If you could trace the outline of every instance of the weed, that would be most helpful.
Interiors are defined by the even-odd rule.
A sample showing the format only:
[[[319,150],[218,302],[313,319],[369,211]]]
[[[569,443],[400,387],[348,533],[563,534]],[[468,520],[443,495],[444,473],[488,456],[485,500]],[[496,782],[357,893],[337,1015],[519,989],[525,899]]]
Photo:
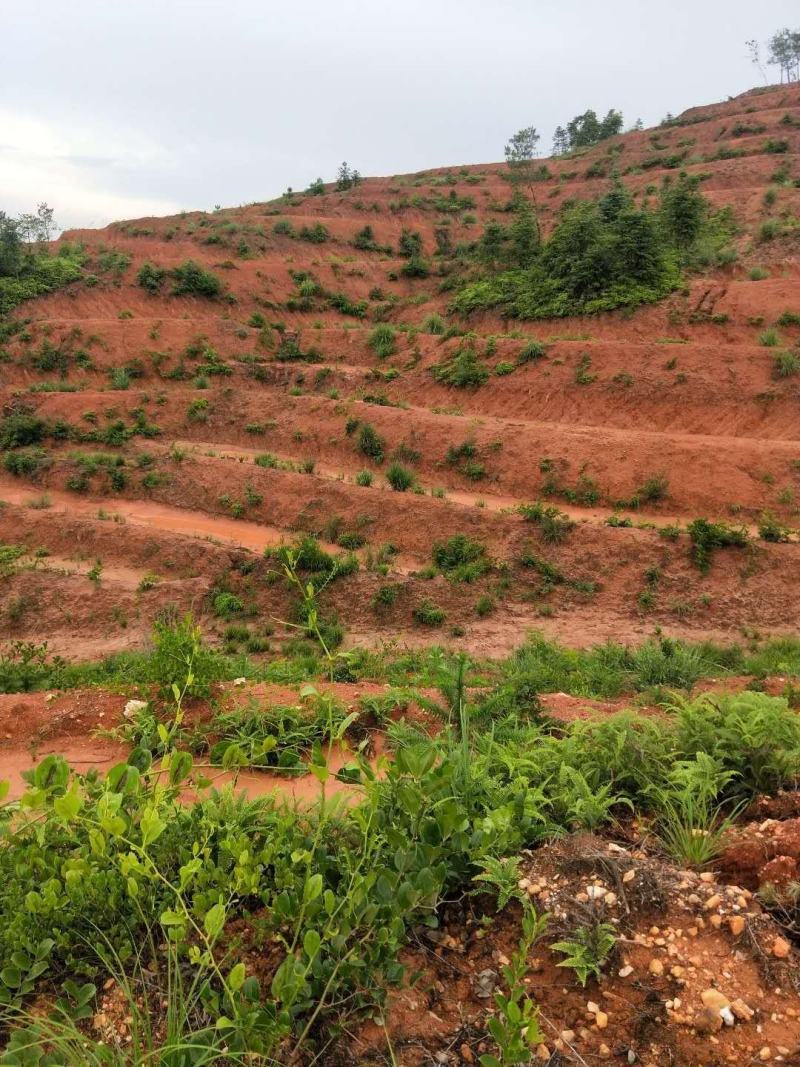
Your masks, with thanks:
[[[396,462],[391,464],[386,473],[387,482],[392,489],[399,492],[405,492],[414,485],[414,476],[412,471]]]
[[[744,548],[750,542],[746,528],[734,528],[723,522],[715,523],[703,518],[699,518],[690,523],[687,528],[691,544],[690,557],[695,565],[704,575],[710,568],[713,551],[720,548],[731,547]]]
[[[562,953],[566,958],[556,965],[572,969],[581,985],[585,987],[590,977],[599,980],[604,967],[616,945],[616,933],[613,926],[607,923],[598,923],[591,926],[579,926],[571,937],[554,943],[550,946],[551,950]]]

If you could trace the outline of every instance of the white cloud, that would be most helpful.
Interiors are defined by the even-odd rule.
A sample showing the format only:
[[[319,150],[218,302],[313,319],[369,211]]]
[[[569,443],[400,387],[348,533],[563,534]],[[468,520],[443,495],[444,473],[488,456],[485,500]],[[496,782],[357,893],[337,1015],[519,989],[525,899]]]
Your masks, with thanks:
[[[101,226],[118,219],[174,213],[182,206],[170,200],[129,194],[119,187],[165,162],[166,154],[155,142],[136,134],[121,136],[113,130],[75,125],[64,130],[45,120],[0,109],[0,168],[3,209],[12,214],[33,210],[38,202],[45,200],[55,209],[56,218],[62,227]]]

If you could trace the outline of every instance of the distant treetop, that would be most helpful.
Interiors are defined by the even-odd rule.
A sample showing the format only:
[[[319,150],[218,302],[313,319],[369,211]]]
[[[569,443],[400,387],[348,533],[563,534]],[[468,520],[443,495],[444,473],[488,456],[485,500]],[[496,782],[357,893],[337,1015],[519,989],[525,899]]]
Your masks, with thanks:
[[[589,147],[607,138],[617,135],[622,131],[623,123],[622,113],[614,109],[609,110],[603,119],[599,119],[595,111],[590,108],[582,114],[576,116],[564,127],[558,126],[554,134],[553,155],[563,154],[577,148]]]

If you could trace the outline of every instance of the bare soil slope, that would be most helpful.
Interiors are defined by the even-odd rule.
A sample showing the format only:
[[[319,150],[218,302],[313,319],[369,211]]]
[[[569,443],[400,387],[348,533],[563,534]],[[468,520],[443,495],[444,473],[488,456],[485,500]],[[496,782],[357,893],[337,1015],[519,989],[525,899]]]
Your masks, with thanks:
[[[577,156],[546,161],[552,176],[535,187],[545,231],[565,201],[599,195],[607,186],[613,160],[639,204],[679,168],[703,177],[702,190],[715,207],[730,205],[739,225],[737,261],[723,271],[689,279],[684,290],[654,307],[579,320],[520,323],[487,314],[465,323],[448,313],[448,279],[435,234],[455,245],[477,239],[487,221],[503,219],[510,195],[505,165],[492,164],[365,180],[355,188],[164,219],[142,219],[62,236],[86,244],[91,278],[18,309],[29,322],[4,348],[0,392],[4,414],[27,410],[60,427],[63,439],[48,441],[46,461],[18,474],[0,473],[0,541],[25,545],[29,552],[3,580],[0,638],[36,640],[79,659],[145,642],[154,615],[168,605],[193,609],[211,629],[224,629],[213,602],[222,590],[238,596],[255,635],[289,611],[286,591],[261,556],[264,548],[307,532],[357,551],[361,569],[324,593],[326,610],[338,613],[353,640],[456,638],[463,647],[502,654],[534,626],[579,645],[611,637],[631,641],[654,630],[697,637],[797,631],[800,546],[796,541],[717,551],[707,576],[691,563],[686,533],[669,540],[659,528],[705,516],[755,528],[766,511],[787,528],[797,524],[800,465],[800,375],[779,376],[764,331],[777,331],[777,351],[798,353],[800,302],[800,87],[781,86],[687,112],[674,125],[622,135]],[[147,292],[136,280],[143,263],[169,270],[191,258],[224,280],[224,296],[212,299]],[[433,544],[461,532],[483,543],[496,566],[473,584],[429,575]],[[473,333],[491,376],[480,388],[456,389],[437,384],[430,369],[465,343],[442,331],[432,314]],[[577,522],[565,540],[553,545],[516,506],[546,497]],[[405,278],[397,246],[403,229],[420,232],[432,270],[428,277]],[[412,471],[416,488],[395,493],[385,479],[393,459]],[[368,423],[384,444],[382,463],[359,450],[359,431]],[[379,321],[397,329],[393,350],[381,358],[370,338]],[[546,342],[545,358],[516,365],[518,354],[531,338]],[[446,614],[440,626],[425,626],[426,601]],[[377,251],[353,246],[357,234],[369,225]],[[784,140],[787,151],[764,150]]]

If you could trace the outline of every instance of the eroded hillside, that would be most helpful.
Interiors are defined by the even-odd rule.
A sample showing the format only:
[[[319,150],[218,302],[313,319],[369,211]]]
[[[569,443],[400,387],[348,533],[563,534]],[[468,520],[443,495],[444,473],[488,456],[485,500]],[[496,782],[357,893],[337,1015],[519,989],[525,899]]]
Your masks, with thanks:
[[[697,636],[794,631],[798,624],[800,452],[800,160],[800,88],[783,85],[690,111],[663,127],[618,136],[581,153],[545,161],[534,191],[545,234],[566,202],[602,196],[617,172],[638,205],[654,200],[663,180],[695,174],[712,209],[730,207],[736,225],[727,264],[684,275],[682,287],[657,304],[596,316],[530,322],[487,311],[465,318],[450,310],[469,247],[490,223],[507,221],[511,190],[505,165],[491,164],[364,180],[350,190],[289,194],[273,202],[65,233],[60,240],[85,247],[84,280],[15,309],[0,368],[6,435],[0,490],[0,540],[20,547],[5,579],[2,638],[42,641],[78,659],[143,643],[162,608],[192,609],[209,629],[258,654],[281,640],[294,610],[293,595],[262,550],[309,535],[347,562],[319,597],[329,623],[337,617],[352,642],[448,640],[490,654],[506,653],[531,626],[580,645],[609,637],[631,641],[654,630]],[[742,530],[739,546],[712,549],[705,567],[685,529],[700,517]],[[206,295],[174,295],[189,260],[219,279]],[[404,233],[421,237],[420,255],[402,255]],[[441,380],[466,351],[469,374]]]

